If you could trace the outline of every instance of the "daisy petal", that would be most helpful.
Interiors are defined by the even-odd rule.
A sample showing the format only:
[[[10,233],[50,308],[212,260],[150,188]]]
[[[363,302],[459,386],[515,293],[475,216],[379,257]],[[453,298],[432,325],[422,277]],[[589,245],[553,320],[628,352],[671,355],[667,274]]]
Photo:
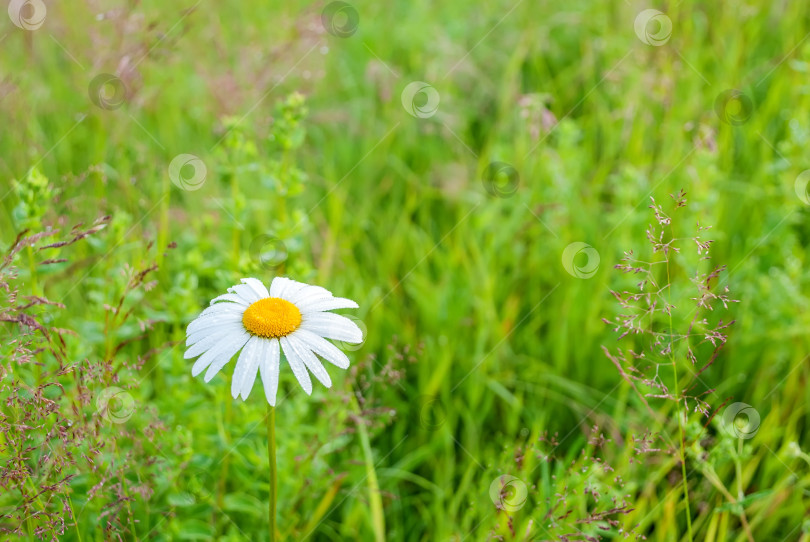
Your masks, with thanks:
[[[229,315],[235,313],[242,312],[245,310],[244,305],[227,302],[223,302],[221,303],[217,303],[204,309],[197,318],[198,319],[213,316],[220,316]]]
[[[310,378],[304,363],[290,343],[288,335],[279,339],[285,356],[296,378],[303,389],[310,396],[312,392],[312,386]]]
[[[203,330],[210,329],[214,329],[231,324],[241,324],[243,312],[234,312],[225,314],[210,316],[199,318],[191,322],[187,329],[187,335],[191,335]]]
[[[249,285],[245,284],[240,284],[230,287],[228,291],[236,294],[248,303],[251,304],[259,300],[260,298],[259,294],[255,291]]]
[[[266,354],[260,361],[260,370],[266,398],[268,402],[271,406],[275,406],[279,381],[280,363],[280,349],[278,340],[274,339],[269,343]]]
[[[186,347],[189,347],[203,339],[216,334],[221,331],[221,324],[217,324],[212,326],[200,329],[190,334],[186,334]]]
[[[243,342],[236,344],[238,342],[232,337],[225,335],[221,341],[217,343],[199,357],[192,368],[192,376],[197,376],[212,363],[216,361],[220,356],[230,352],[228,359],[233,356],[246,341],[247,337]]]
[[[210,381],[233,357],[246,343],[249,340],[250,336],[247,332],[243,332],[239,335],[231,334],[222,342],[226,345],[221,351],[219,355],[214,358],[207,371],[204,377],[206,383]]]
[[[332,384],[329,375],[319,360],[305,344],[294,336],[290,335],[287,339],[291,346],[296,352],[307,368],[325,387],[330,388]]]
[[[287,299],[296,305],[312,301],[316,299],[328,299],[333,297],[331,292],[324,288],[316,286],[306,285],[298,291],[294,295]]]
[[[260,298],[265,298],[270,297],[269,293],[267,289],[262,282],[257,279],[253,278],[244,278],[240,281],[250,287]]]
[[[199,317],[222,314],[224,313],[242,311],[244,310],[244,301],[237,303],[226,301],[211,304],[200,313]]]
[[[305,329],[299,329],[294,332],[293,336],[300,340],[305,346],[331,363],[342,369],[347,369],[350,364],[348,357],[337,347],[325,339]]]
[[[359,327],[350,319],[336,314],[325,312],[318,312],[316,313],[309,313],[302,316],[302,320],[301,329],[305,329],[326,338],[354,343],[361,343],[363,340],[363,334]]]
[[[235,332],[243,331],[241,324],[234,324],[230,323],[219,325],[216,328],[203,330],[192,334],[188,336],[186,345],[188,349],[184,356],[185,360],[196,357],[209,348],[219,340]]]
[[[271,284],[270,292],[270,296],[290,300],[289,298],[307,285],[284,277],[276,277]]]
[[[251,358],[255,357],[261,339],[256,336],[252,336],[245,345],[239,356],[234,370],[231,389],[232,397],[235,399],[240,395],[243,381],[245,380],[250,363]]]
[[[214,305],[215,303],[224,301],[236,303],[244,307],[248,306],[248,302],[246,301],[236,294],[232,293],[228,293],[219,296],[213,299],[210,303],[210,305]]]
[[[260,361],[266,354],[268,347],[269,341],[259,338],[257,345],[252,356],[246,360],[247,362],[245,375],[241,384],[240,393],[244,401],[248,399],[253,387],[258,373]]]
[[[323,299],[313,298],[302,303],[300,302],[296,305],[302,313],[313,312],[318,312],[348,308],[358,308],[357,303],[349,299],[343,298],[332,298]]]

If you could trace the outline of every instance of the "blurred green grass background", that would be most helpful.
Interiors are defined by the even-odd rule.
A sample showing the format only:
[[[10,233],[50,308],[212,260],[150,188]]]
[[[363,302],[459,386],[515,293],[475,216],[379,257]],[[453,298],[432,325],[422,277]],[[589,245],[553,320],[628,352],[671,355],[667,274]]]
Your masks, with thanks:
[[[689,194],[683,222],[712,225],[713,255],[736,299],[729,345],[703,378],[716,390],[717,408],[727,397],[754,405],[763,420],[756,438],[745,441],[743,469],[720,472],[727,486],[757,497],[745,506],[756,540],[808,540],[808,463],[792,452],[791,442],[807,450],[808,247],[810,213],[793,182],[809,165],[810,16],[801,2],[682,2],[657,5],[672,20],[671,38],[662,46],[645,45],[634,30],[634,19],[647,6],[633,2],[351,2],[360,19],[356,32],[344,39],[324,32],[321,3],[251,1],[214,3],[116,2],[48,3],[44,26],[28,33],[1,18],[0,88],[3,244],[9,245],[20,229],[11,179],[23,179],[33,165],[45,174],[55,191],[42,224],[59,217],[63,227],[112,215],[106,231],[70,248],[70,263],[26,276],[32,291],[65,304],[52,323],[79,332],[70,347],[75,359],[112,357],[133,360],[156,347],[163,350],[123,378],[139,411],[150,407],[168,428],[155,436],[159,466],[150,497],[131,501],[137,521],[125,539],[265,539],[267,489],[262,397],[256,389],[246,404],[230,400],[228,370],[209,384],[192,378],[180,344],[186,325],[211,299],[244,276],[273,279],[253,248],[262,235],[289,237],[286,273],[358,301],[368,340],[350,356],[372,377],[389,364],[402,364],[402,380],[370,388],[382,415],[368,427],[369,450],[352,423],[351,405],[333,390],[317,389],[310,400],[284,375],[289,396],[278,407],[280,481],[279,526],[288,539],[371,540],[379,529],[369,477],[378,479],[388,540],[542,540],[543,507],[515,512],[523,529],[513,532],[488,495],[494,477],[511,471],[545,502],[543,484],[516,468],[511,452],[546,431],[560,434],[559,454],[573,458],[588,448],[585,429],[595,424],[614,437],[617,475],[625,477],[635,510],[620,519],[656,540],[686,540],[682,498],[667,461],[645,471],[626,461],[627,436],[647,426],[641,407],[601,349],[616,339],[601,319],[617,313],[610,293],[623,279],[613,268],[624,252],[644,246],[650,195],[661,201],[682,188]],[[306,96],[306,137],[289,160],[306,175],[299,194],[287,194],[250,167],[273,157],[267,139],[277,122],[275,106],[296,91]],[[695,540],[745,540],[737,510],[699,474],[693,475]],[[105,308],[125,291],[124,266],[143,267],[156,260],[158,285],[128,303],[143,321],[155,321],[145,338],[112,353],[111,344],[141,334],[134,322],[112,332],[104,328]],[[74,479],[72,502],[84,511],[64,539],[102,540],[103,509],[88,496],[91,480]],[[166,173],[172,158],[185,153],[200,157],[208,172],[200,190],[180,191]],[[441,96],[436,115],[418,119],[404,110],[400,93],[412,81],[428,82]],[[561,264],[563,249],[576,241],[596,248],[601,264],[591,279],[574,278]],[[122,106],[108,111],[93,104],[87,87],[99,73],[116,74],[128,90]],[[481,175],[493,160],[511,164],[520,176],[514,194],[490,195]],[[720,111],[746,120],[730,125],[717,113],[719,95],[736,88],[751,102],[750,112]],[[182,499],[189,476],[212,489],[205,499]],[[251,145],[258,147],[247,168],[231,168],[227,160]],[[308,227],[296,232],[276,220],[300,211]],[[351,391],[343,374],[331,370],[336,390]],[[141,479],[135,464],[129,482]]]

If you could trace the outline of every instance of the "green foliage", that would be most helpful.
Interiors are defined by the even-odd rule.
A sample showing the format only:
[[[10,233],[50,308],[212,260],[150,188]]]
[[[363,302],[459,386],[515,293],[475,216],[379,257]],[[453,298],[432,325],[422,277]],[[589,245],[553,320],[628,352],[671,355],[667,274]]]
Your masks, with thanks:
[[[19,229],[35,228],[40,226],[42,217],[44,216],[53,195],[51,186],[46,177],[34,166],[22,181],[13,181],[14,192],[17,197],[17,204],[12,211],[12,215],[15,226]]]
[[[694,540],[809,540],[808,331],[810,327],[810,210],[795,182],[810,168],[809,22],[803,4],[754,0],[742,6],[689,0],[664,7],[673,32],[664,46],[644,44],[633,30],[640,7],[619,2],[354,3],[360,22],[356,33],[342,38],[321,29],[321,5],[248,1],[188,9],[149,0],[98,13],[94,6],[49,4],[44,26],[29,33],[3,18],[0,90],[2,203],[0,245],[10,247],[20,231],[60,233],[30,241],[13,255],[3,281],[20,292],[2,299],[3,358],[0,417],[0,471],[20,476],[0,491],[0,516],[27,500],[30,510],[62,515],[62,497],[75,512],[60,539],[249,540],[266,540],[268,482],[263,399],[257,389],[246,402],[231,400],[228,369],[207,384],[192,377],[183,353],[186,325],[215,297],[247,275],[268,281],[282,273],[357,300],[367,335],[346,373],[329,368],[334,384],[307,397],[283,370],[278,412],[279,528],[287,540],[369,540],[383,527],[388,540],[545,540],[596,536],[619,539],[631,531],[657,541],[688,540],[684,492],[687,485]],[[728,266],[716,279],[734,293],[727,345],[696,385],[687,351],[677,350],[678,374],[661,376],[700,402],[643,401],[601,351],[621,345],[603,321],[621,312],[610,292],[632,289],[638,278],[614,270],[626,251],[646,245],[650,196],[660,203],[683,188],[689,194],[679,222],[687,232],[709,225],[713,263]],[[16,385],[25,404],[59,365],[34,341],[28,363],[15,362],[28,335],[14,316],[21,311],[34,317],[64,343],[66,364],[77,366],[44,394],[69,419],[76,403],[103,449],[64,471],[78,476],[55,485],[53,502],[32,497],[58,475],[39,454],[15,464],[7,442],[29,432],[41,443],[54,418],[25,427],[23,409],[4,403]],[[436,114],[420,119],[404,109],[401,92],[414,80],[429,83],[441,97]],[[132,397],[135,413],[121,425],[102,420],[94,400],[114,384]],[[195,190],[182,189],[167,174],[173,158],[193,153],[208,171]],[[750,404],[762,419],[752,438],[735,437],[722,415],[736,401]],[[526,485],[526,504],[506,511],[489,491],[506,474]],[[102,72],[116,75],[127,92],[119,105],[90,96],[89,82]],[[675,329],[683,329],[696,292],[680,285],[671,291]],[[565,249],[577,241],[596,249],[600,263],[587,279],[570,270],[590,265],[585,253],[563,263]],[[717,106],[725,90],[740,89],[751,102],[746,121],[729,123],[741,111]],[[495,161],[512,165],[518,177],[482,178]],[[674,267],[673,284],[689,284],[691,263]],[[680,460],[678,420],[684,420],[686,485]],[[62,305],[24,305],[32,294]],[[695,329],[711,330],[720,316],[713,313]],[[40,518],[21,524],[29,538]],[[384,519],[374,513],[374,498],[382,502]],[[598,459],[614,470],[590,470]]]

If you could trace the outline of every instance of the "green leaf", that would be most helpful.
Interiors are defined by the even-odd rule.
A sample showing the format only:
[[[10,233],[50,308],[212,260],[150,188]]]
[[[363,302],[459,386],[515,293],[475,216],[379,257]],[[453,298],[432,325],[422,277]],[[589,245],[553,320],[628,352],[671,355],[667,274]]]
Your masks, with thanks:
[[[759,492],[751,493],[735,503],[725,503],[722,505],[715,508],[715,513],[725,512],[729,511],[739,515],[745,507],[756,501],[764,498],[772,494],[774,490],[765,490]]]

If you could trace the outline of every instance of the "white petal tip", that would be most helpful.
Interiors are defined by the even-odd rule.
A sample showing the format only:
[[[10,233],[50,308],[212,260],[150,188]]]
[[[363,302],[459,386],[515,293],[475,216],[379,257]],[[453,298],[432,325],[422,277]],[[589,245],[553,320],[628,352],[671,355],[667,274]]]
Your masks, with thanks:
[[[267,390],[265,390],[265,397],[269,405],[275,407],[277,402],[277,394],[273,394],[272,396],[267,393]]]

